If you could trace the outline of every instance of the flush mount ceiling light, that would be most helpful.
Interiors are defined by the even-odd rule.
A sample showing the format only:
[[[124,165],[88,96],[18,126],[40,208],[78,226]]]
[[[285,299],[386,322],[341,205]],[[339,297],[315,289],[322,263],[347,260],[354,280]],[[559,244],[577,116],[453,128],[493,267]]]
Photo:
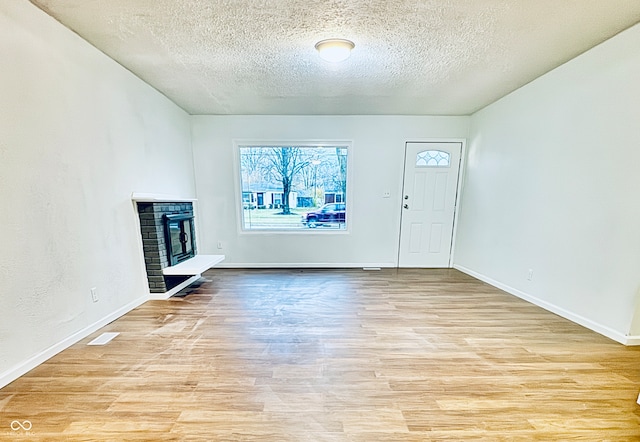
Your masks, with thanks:
[[[315,46],[319,53],[319,55],[323,60],[331,62],[340,62],[349,58],[351,50],[356,46],[352,41],[344,39],[327,39],[318,42]]]

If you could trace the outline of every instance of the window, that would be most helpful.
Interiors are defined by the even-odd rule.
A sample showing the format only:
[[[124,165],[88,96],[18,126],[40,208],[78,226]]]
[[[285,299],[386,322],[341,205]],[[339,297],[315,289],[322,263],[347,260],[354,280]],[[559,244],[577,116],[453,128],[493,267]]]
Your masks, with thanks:
[[[304,145],[300,146],[288,145],[238,145],[239,155],[242,217],[241,221],[243,230],[345,231],[347,227],[347,183],[348,145]]]
[[[428,150],[417,153],[416,166],[419,167],[450,167],[450,154],[447,152],[436,150]]]

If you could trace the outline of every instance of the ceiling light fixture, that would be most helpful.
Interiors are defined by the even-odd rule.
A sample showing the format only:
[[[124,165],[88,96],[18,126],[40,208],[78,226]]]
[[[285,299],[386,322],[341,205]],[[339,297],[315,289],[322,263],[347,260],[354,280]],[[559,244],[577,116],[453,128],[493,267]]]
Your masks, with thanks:
[[[344,39],[326,39],[318,42],[315,46],[319,53],[319,55],[323,60],[331,62],[340,62],[349,58],[351,51],[355,46],[355,45],[352,41]]]

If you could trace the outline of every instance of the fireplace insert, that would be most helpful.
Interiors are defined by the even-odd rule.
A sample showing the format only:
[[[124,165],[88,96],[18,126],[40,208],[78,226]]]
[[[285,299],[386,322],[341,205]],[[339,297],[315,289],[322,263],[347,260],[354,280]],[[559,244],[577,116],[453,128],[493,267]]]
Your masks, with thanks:
[[[180,213],[178,214],[164,215],[165,223],[165,228],[167,255],[168,262],[171,266],[195,256],[195,244],[194,219],[192,213]]]

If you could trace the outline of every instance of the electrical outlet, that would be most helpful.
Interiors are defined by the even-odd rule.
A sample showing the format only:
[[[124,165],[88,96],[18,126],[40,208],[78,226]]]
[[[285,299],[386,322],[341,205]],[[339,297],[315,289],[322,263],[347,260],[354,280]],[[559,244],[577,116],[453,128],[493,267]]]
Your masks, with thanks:
[[[218,249],[222,249],[223,248],[223,244],[222,241],[218,241],[217,243],[217,247]]]
[[[533,277],[533,269],[529,269],[528,271],[527,278],[528,281],[532,281]]]
[[[390,190],[384,190],[383,193],[382,197],[385,198],[390,198],[391,193]]]
[[[97,288],[94,287],[90,289],[91,293],[92,300],[94,303],[99,301],[97,300],[99,300],[97,292]]]

